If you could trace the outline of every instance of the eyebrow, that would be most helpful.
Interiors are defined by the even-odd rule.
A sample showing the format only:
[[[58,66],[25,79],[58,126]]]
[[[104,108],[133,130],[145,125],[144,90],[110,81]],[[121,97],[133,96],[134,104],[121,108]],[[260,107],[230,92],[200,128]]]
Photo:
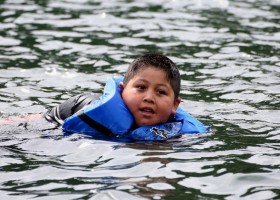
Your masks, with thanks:
[[[139,79],[135,81],[136,83],[139,82],[151,83],[145,79]],[[168,85],[164,83],[155,84],[158,86],[163,86],[168,88]]]

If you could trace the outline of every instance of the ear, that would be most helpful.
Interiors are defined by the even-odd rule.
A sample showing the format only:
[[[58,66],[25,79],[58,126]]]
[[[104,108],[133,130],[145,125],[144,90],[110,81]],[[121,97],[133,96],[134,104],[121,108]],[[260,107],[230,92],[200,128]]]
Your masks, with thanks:
[[[124,89],[124,85],[123,82],[119,82],[121,83],[119,85],[122,90]]]
[[[175,115],[176,113],[176,111],[181,101],[181,98],[177,97],[179,98],[175,99],[174,104],[172,110],[172,114]]]

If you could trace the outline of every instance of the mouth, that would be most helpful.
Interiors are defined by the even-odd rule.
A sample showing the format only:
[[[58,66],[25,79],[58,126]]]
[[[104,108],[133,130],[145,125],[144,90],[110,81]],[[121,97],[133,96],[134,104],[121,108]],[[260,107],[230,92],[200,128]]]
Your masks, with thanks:
[[[145,116],[150,116],[156,112],[154,110],[150,108],[144,107],[145,108],[140,108],[140,112]]]

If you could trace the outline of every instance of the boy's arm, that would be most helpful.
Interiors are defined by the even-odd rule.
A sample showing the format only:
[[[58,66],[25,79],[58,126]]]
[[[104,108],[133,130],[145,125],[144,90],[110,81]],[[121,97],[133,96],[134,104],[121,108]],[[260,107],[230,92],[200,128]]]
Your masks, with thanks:
[[[64,120],[72,115],[76,112],[81,109],[85,106],[98,99],[101,95],[102,94],[97,94],[87,93],[89,94],[84,94],[75,96],[70,98],[61,104],[56,106],[56,107],[50,109],[45,113],[43,114],[43,118],[47,120],[49,122],[55,123],[55,126],[62,124]],[[42,113],[34,113],[36,114],[31,114],[16,116],[12,116],[5,118],[0,118],[0,128],[1,132],[4,128],[5,129],[4,125],[7,125],[7,130],[11,129],[13,124],[15,127],[22,126],[26,126],[30,124],[32,122],[36,124],[37,123],[43,123],[42,118]]]
[[[34,121],[38,120],[42,118],[42,114],[40,114],[36,113],[36,114],[23,115],[19,116],[12,116],[5,118],[0,118],[0,126],[4,124],[21,123],[25,122]]]
[[[67,100],[61,104],[56,106],[56,107],[49,109],[45,114],[44,112],[44,116],[47,121],[59,124],[63,124],[63,121],[78,111],[83,108],[87,105],[98,99],[101,95],[102,94],[98,94],[88,93],[87,94],[83,94],[72,97]]]

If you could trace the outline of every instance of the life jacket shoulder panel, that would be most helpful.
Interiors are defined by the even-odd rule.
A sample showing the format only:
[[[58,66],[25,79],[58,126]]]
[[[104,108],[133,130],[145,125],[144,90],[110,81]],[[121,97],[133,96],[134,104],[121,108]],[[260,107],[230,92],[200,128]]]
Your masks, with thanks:
[[[66,131],[71,132],[93,134],[93,135],[104,131],[115,134],[122,135],[128,132],[133,123],[133,118],[128,109],[124,103],[121,97],[121,90],[118,84],[123,80],[120,78],[115,78],[107,81],[104,91],[104,94],[97,100],[91,104],[85,107],[70,117],[65,120],[62,127]]]

